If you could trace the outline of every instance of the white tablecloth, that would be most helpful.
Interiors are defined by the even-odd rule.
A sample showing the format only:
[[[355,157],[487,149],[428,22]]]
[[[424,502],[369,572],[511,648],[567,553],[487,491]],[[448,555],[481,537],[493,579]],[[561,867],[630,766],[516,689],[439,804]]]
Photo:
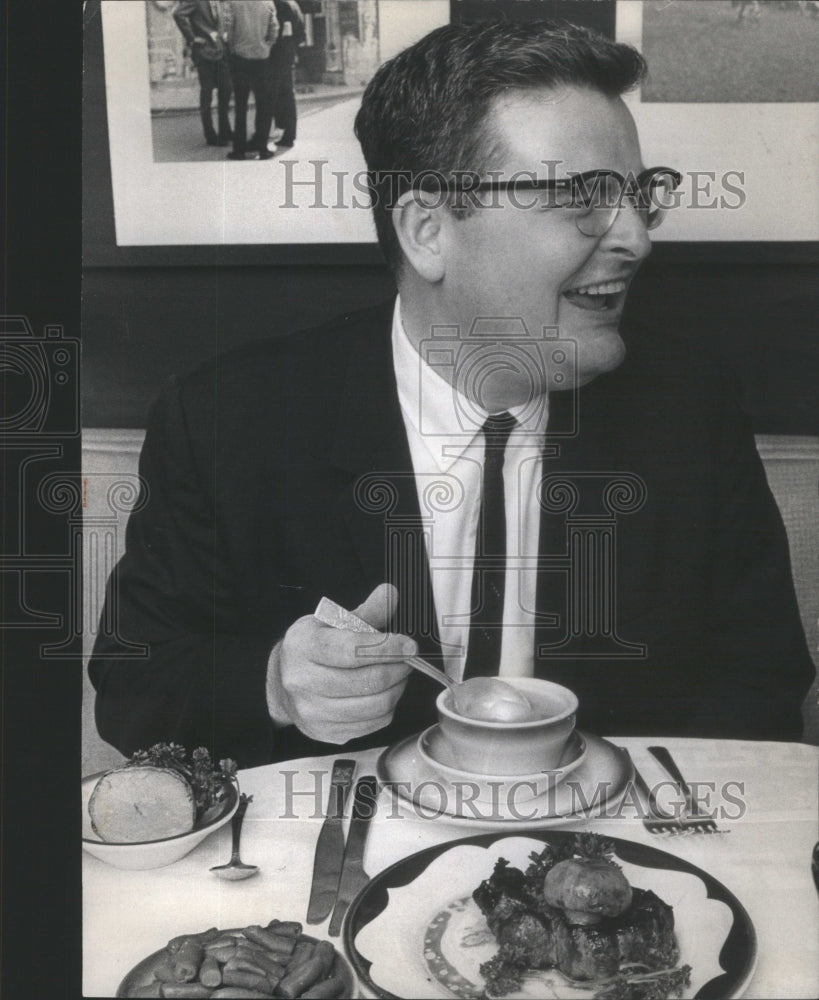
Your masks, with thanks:
[[[614,742],[629,748],[637,766],[651,785],[667,777],[644,747],[657,742],[669,746],[688,781],[715,783],[715,802],[731,817],[718,822],[726,835],[651,836],[630,809],[623,817],[568,824],[563,829],[590,829],[661,848],[708,871],[736,895],[751,916],[758,938],[758,965],[744,995],[749,998],[816,998],[819,994],[819,899],[810,874],[810,854],[819,834],[819,748],[796,744],[625,737]],[[244,823],[242,860],[260,865],[261,873],[248,881],[228,883],[219,880],[207,869],[228,859],[231,850],[228,825],[175,865],[150,871],[120,871],[83,854],[83,984],[85,996],[112,996],[122,978],[137,962],[176,935],[213,926],[228,927],[267,922],[272,918],[304,920],[308,903],[314,850],[326,803],[332,757],[299,760],[240,772],[241,788],[254,796]],[[435,820],[406,817],[381,798],[378,815],[371,826],[364,863],[370,877],[400,858],[431,845],[483,832]],[[358,762],[356,777],[373,772],[377,751],[345,755],[342,748],[336,756],[353,756]],[[309,931],[327,937],[327,923]]]

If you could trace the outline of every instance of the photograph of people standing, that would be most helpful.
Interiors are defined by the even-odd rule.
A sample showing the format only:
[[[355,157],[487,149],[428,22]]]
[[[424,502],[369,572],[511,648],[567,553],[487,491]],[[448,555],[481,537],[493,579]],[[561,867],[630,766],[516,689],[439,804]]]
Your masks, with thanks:
[[[232,150],[231,160],[262,158],[272,166],[274,157],[287,155],[296,143],[297,121],[299,150],[304,162],[325,156],[332,145],[334,166],[355,172],[364,168],[356,147],[350,144],[352,123],[365,87],[381,63],[404,44],[414,42],[418,21],[406,14],[417,9],[415,0],[292,0],[248,0],[236,26],[232,49],[229,40],[234,8],[242,9],[242,0],[112,0],[115,9],[144,12],[151,128],[152,156],[155,163],[216,162],[224,160],[232,135],[235,109],[231,106],[229,132],[208,139],[210,87],[202,92],[202,119],[206,124],[206,142],[201,139],[199,77],[208,69],[196,70],[200,52],[213,45],[209,32],[221,42],[222,67],[231,81],[230,104],[243,102],[237,95],[246,87],[248,115],[244,152]],[[237,85],[236,72],[243,77],[255,72],[259,95],[250,83]],[[273,7],[277,25],[272,37],[267,37],[267,13]],[[356,164],[337,161],[339,142]],[[249,32],[250,19],[261,22],[256,34]],[[190,25],[198,18],[202,26],[196,35]],[[445,0],[436,0],[435,8],[441,16]],[[135,23],[127,34],[143,28]],[[233,55],[244,61],[233,65]]]

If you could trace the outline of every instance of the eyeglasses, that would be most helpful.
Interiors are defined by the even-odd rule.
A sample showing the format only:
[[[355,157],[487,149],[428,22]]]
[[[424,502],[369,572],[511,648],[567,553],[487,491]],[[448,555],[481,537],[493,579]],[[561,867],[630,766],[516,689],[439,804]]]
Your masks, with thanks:
[[[452,190],[462,194],[493,191],[512,193],[523,191],[543,192],[547,196],[536,203],[518,206],[543,209],[563,208],[571,211],[578,229],[585,235],[599,238],[609,230],[624,203],[633,206],[649,231],[659,226],[667,210],[675,204],[673,193],[682,181],[681,173],[669,167],[655,167],[627,177],[611,170],[594,170],[559,178],[540,179],[520,177],[508,180],[479,181],[476,185],[456,184]]]

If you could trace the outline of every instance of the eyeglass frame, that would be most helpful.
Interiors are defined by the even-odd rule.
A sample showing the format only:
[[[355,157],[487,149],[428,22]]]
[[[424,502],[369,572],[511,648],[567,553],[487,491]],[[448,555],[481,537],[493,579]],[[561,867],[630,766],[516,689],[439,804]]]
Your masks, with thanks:
[[[620,183],[617,203],[609,206],[611,213],[607,226],[600,233],[586,234],[580,227],[580,218],[575,219],[578,228],[585,235],[602,236],[610,229],[622,205],[623,196],[630,184],[636,184],[637,192],[632,191],[625,196],[632,198],[639,197],[645,205],[650,203],[650,182],[653,178],[661,176],[669,177],[673,183],[672,192],[678,188],[682,181],[682,174],[672,167],[660,166],[645,169],[635,176],[632,172],[626,177],[614,170],[602,169],[573,173],[564,178],[519,178],[507,180],[480,181],[476,184],[469,186],[457,183],[448,186],[451,194],[469,194],[486,192],[549,191],[568,190],[574,198],[580,185],[588,192],[587,182],[614,176]],[[645,225],[648,230],[656,229],[661,223],[668,206],[655,206],[657,212],[656,219]],[[552,205],[546,208],[579,207],[572,204],[566,206]],[[593,204],[588,210],[594,210]],[[479,175],[469,174],[474,177]]]

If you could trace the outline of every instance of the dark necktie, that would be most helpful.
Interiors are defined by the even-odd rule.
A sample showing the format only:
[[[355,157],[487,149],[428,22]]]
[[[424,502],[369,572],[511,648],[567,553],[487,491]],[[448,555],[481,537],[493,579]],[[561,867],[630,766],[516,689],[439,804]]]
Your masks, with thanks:
[[[506,443],[517,421],[509,413],[489,416],[482,429],[485,439],[485,458],[483,467],[481,505],[477,531],[471,595],[471,615],[464,679],[475,676],[497,675],[500,666],[506,565],[506,519],[504,495],[503,468]]]

